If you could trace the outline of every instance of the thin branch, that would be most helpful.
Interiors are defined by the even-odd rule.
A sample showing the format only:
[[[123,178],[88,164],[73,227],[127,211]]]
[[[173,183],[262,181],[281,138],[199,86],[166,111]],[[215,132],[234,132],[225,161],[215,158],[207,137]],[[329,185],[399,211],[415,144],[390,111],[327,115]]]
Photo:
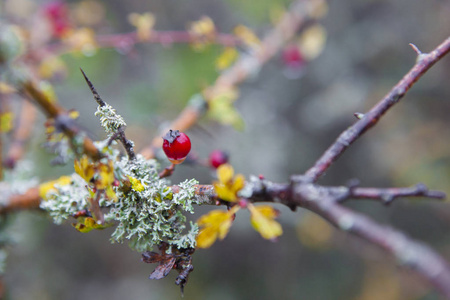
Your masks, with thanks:
[[[48,118],[53,118],[55,121],[55,125],[59,127],[70,140],[73,148],[78,148],[73,143],[74,138],[80,133],[80,130],[73,120],[68,115],[67,111],[63,108],[49,99],[45,94],[41,92],[31,80],[26,80],[28,81],[20,82],[19,91],[35,101],[40,108],[46,114]],[[85,154],[96,160],[100,159],[102,155],[94,144],[92,140],[85,136],[82,143],[83,151]]]
[[[362,118],[340,134],[336,141],[334,142],[305,174],[312,181],[317,181],[326,171],[334,161],[336,161],[345,150],[364,133],[369,129],[374,126],[387,110],[399,101],[420,77],[445,55],[450,51],[450,37],[428,54],[422,54],[418,55],[416,63],[411,69],[391,90],[385,97],[381,100],[368,112],[363,115]]]
[[[82,69],[81,67],[80,70],[82,74],[94,97],[94,98],[100,107],[102,107],[106,105],[107,104],[103,101],[98,93],[92,83],[88,78],[85,73]]]
[[[16,162],[22,158],[25,152],[24,147],[30,136],[33,129],[37,111],[35,106],[31,102],[27,101],[23,101],[19,116],[18,117],[18,122],[13,131],[13,135],[12,139],[10,143],[9,149],[4,162],[5,163],[5,167],[12,168],[15,166]]]
[[[312,18],[311,12],[317,9],[324,2],[321,0],[314,0],[312,1],[297,1],[292,4],[290,10],[286,12],[274,29],[269,32],[263,40],[260,46],[250,54],[241,56],[239,60],[217,78],[213,85],[205,89],[204,96],[206,102],[212,101],[214,95],[221,90],[226,90],[236,86],[255,74],[261,69],[263,65],[278,53],[286,42],[293,38],[297,30],[306,22]],[[204,106],[194,105],[189,105],[180,113],[179,117],[166,127],[161,130],[162,133],[167,132],[170,128],[185,131],[195,124],[205,111]],[[149,146],[141,150],[141,154],[148,159],[155,157],[155,149],[160,149],[162,145],[162,139],[158,136],[153,139]]]
[[[370,199],[381,200],[385,204],[390,204],[394,200],[400,197],[423,197],[435,199],[444,199],[446,196],[444,192],[430,190],[423,184],[420,183],[412,187],[402,188],[359,188],[361,187],[350,188],[349,192],[350,192],[349,198],[364,199]]]
[[[136,31],[118,34],[98,35],[95,36],[95,42],[97,47],[104,48],[115,48],[119,51],[125,52],[138,44],[159,44],[166,46],[173,44],[184,44],[198,41],[198,37],[187,31],[163,30],[156,30],[152,29],[149,38],[145,40],[139,39]],[[25,60],[37,61],[41,61],[50,55],[62,55],[73,51],[73,47],[62,42],[58,42],[47,45],[42,48],[32,49],[26,56]],[[208,43],[220,45],[227,47],[233,47],[238,46],[243,43],[242,40],[232,34],[222,33],[215,33],[214,37],[208,40]]]
[[[136,31],[121,34],[105,35],[98,35],[97,40],[99,46],[104,47],[115,47],[113,48],[131,47],[139,43],[155,43],[165,45],[180,43],[189,43],[196,42],[199,38],[187,31],[171,31],[153,30],[152,28],[149,38],[146,40],[140,40],[137,35]],[[227,46],[236,46],[242,43],[240,39],[231,34],[220,33],[216,33],[212,39],[207,42]]]
[[[2,193],[0,197],[0,214],[6,214],[15,211],[38,209],[41,203],[41,199],[39,195],[39,188],[35,187],[28,190],[23,194],[18,194],[12,195],[8,197],[6,193]]]
[[[159,178],[161,178],[170,177],[173,173],[175,169],[175,164],[171,164],[171,165],[163,169],[163,171],[162,171],[158,174]]]
[[[119,139],[126,151],[129,158],[129,160],[135,160],[136,156],[133,147],[134,146],[133,142],[127,139],[125,133],[123,126],[119,126],[117,130],[116,135],[114,135],[114,139]],[[90,89],[94,97],[94,98],[100,107],[102,107],[106,106],[106,102],[102,100],[102,99],[95,88],[92,83],[88,78],[83,70],[80,67],[80,70],[82,73],[84,77],[86,82]]]

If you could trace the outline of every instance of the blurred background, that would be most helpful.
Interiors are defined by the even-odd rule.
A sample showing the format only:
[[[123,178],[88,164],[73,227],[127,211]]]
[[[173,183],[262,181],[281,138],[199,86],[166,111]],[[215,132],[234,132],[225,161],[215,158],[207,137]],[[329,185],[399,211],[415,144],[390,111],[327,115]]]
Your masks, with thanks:
[[[293,70],[285,55],[279,54],[241,86],[235,106],[245,122],[243,130],[221,125],[205,117],[188,132],[196,155],[205,160],[213,149],[226,150],[236,171],[247,176],[261,174],[273,182],[288,182],[290,175],[305,172],[342,131],[355,122],[354,112],[365,112],[387,93],[415,62],[416,54],[408,44],[413,43],[424,52],[430,51],[450,34],[450,2],[446,0],[365,0],[329,1],[328,12],[320,21],[324,46],[314,59],[304,61]],[[440,299],[417,275],[399,267],[395,260],[367,243],[339,231],[301,208],[294,212],[280,206],[284,234],[276,244],[264,240],[252,229],[246,212],[240,212],[226,239],[205,250],[198,250],[194,256],[194,270],[185,289],[184,299],[350,299],[355,300]],[[200,92],[220,75],[214,63],[223,46],[211,45],[198,52],[189,45],[141,43],[131,47],[99,49],[88,56],[68,53],[61,56],[66,66],[64,74],[53,83],[60,102],[67,108],[74,108],[80,112],[80,122],[96,140],[106,137],[95,115],[96,104],[78,69],[83,68],[105,101],[111,104],[128,121],[127,134],[135,143],[138,151],[158,135],[160,126],[174,119],[193,95]],[[180,299],[180,290],[174,283],[176,273],[158,282],[147,279],[155,266],[140,262],[140,254],[129,249],[127,245],[111,245],[109,241],[110,229],[81,234],[68,223],[56,227],[44,213],[24,212],[16,215],[11,228],[15,242],[11,250],[4,279],[9,299]],[[379,124],[353,145],[319,182],[324,184],[341,185],[353,178],[359,179],[362,186],[384,187],[413,185],[423,181],[429,188],[450,192],[450,59],[446,57],[434,66],[411,90],[402,101],[388,112]],[[100,1],[66,1],[73,20],[103,35],[130,32],[135,29],[128,21],[129,14],[150,12],[156,17],[155,30],[183,30],[203,16],[210,16],[219,32],[230,33],[239,23],[249,27],[260,37],[270,30],[273,21],[291,2],[283,0],[198,0],[166,1],[160,0]],[[401,199],[388,206],[368,201],[350,201],[347,206],[403,231],[413,238],[428,244],[450,260],[450,207],[447,202],[424,199]],[[34,171],[43,181],[73,172],[73,166],[56,167],[49,164],[52,158],[41,146],[45,139],[43,127],[44,118],[40,115],[27,158],[34,163]],[[2,0],[2,16],[11,20],[32,24],[48,1]],[[175,184],[190,177],[208,185],[213,179],[210,168],[182,164],[170,179]],[[194,220],[212,208],[200,206]],[[289,45],[297,45],[300,39],[294,38]],[[83,5],[89,9],[77,14]],[[169,164],[162,159],[162,167]]]

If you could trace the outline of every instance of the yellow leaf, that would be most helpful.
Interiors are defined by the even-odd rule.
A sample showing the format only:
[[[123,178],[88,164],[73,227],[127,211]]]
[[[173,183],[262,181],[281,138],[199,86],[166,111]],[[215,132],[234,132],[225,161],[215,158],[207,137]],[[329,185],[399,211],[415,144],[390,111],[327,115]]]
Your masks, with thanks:
[[[147,41],[150,39],[152,32],[153,27],[155,23],[155,18],[153,14],[149,13],[140,14],[136,13],[131,13],[128,17],[129,22],[134,26],[136,27],[137,31],[137,36],[140,41]]]
[[[221,164],[217,170],[217,175],[220,183],[226,184],[230,182],[233,178],[234,174],[234,170],[232,166],[229,164]]]
[[[215,27],[214,23],[211,18],[207,17],[208,16],[204,16],[199,20],[191,23],[189,30],[193,35],[200,37],[213,37],[215,34]]]
[[[85,181],[89,183],[95,173],[94,167],[92,163],[90,163],[88,157],[84,154],[81,159],[79,161],[77,160],[74,161],[74,168],[76,173],[82,177]]]
[[[304,31],[300,37],[299,41],[299,45],[300,51],[303,57],[307,60],[311,60],[315,58],[320,55],[324,48],[326,41],[327,35],[327,31],[321,24],[317,24],[310,27]]]
[[[104,6],[100,1],[92,0],[84,0],[77,3],[75,7],[71,7],[71,14],[76,20],[77,24],[81,24],[85,26],[92,26],[100,24],[104,20],[105,16],[105,10]]]
[[[114,190],[111,185],[109,186],[105,189],[106,196],[112,201],[115,202],[117,202],[118,198]]]
[[[79,223],[73,223],[72,226],[76,228],[79,231],[83,233],[85,233],[89,232],[94,229],[96,229],[100,230],[111,226],[113,224],[108,223],[104,224],[99,224],[91,217],[85,217],[87,218],[83,218],[83,223],[77,222]]]
[[[13,124],[14,114],[11,112],[5,112],[1,114],[0,115],[0,132],[4,132],[5,133],[9,132],[13,128]]]
[[[12,86],[2,81],[0,81],[0,93],[3,94],[10,94],[16,92],[16,89]]]
[[[207,227],[202,229],[201,229],[198,234],[196,240],[198,249],[199,248],[209,248],[216,241],[218,234],[216,229],[212,227]]]
[[[261,214],[267,218],[271,218],[273,219],[279,216],[279,211],[273,208],[272,206],[268,205],[260,205],[262,206],[257,206],[256,208]]]
[[[95,33],[92,29],[88,28],[81,28],[69,33],[65,41],[74,51],[80,52],[86,56],[91,56],[95,54],[97,49],[97,43],[95,37]]]
[[[193,39],[191,44],[194,50],[200,51],[205,49],[215,38],[216,32],[215,26],[211,18],[203,16],[200,20],[191,23],[188,29]]]
[[[232,190],[237,192],[241,190],[245,185],[245,177],[241,174],[239,174],[234,177],[234,180],[231,187]]]
[[[230,211],[225,211],[215,210],[201,217],[196,223],[202,228],[197,236],[197,246],[200,248],[208,248],[215,242],[218,237],[222,241],[228,233],[231,226],[233,220],[233,216],[239,208],[238,206],[234,206]]]
[[[54,75],[61,74],[63,75],[67,73],[67,69],[66,65],[62,59],[61,59],[57,56],[51,56],[43,60],[39,67],[38,71],[40,76],[45,79],[52,78]]]
[[[282,228],[280,224],[274,220],[273,220],[276,215],[277,217],[277,211],[273,208],[269,206],[260,206],[256,207],[250,204],[248,205],[251,215],[251,223],[255,230],[259,232],[263,238],[268,239],[272,239],[277,237],[282,234]]]
[[[217,69],[219,70],[223,70],[230,66],[237,58],[238,56],[238,51],[233,47],[226,47],[216,60],[215,63]]]
[[[136,191],[141,192],[145,190],[145,188],[142,184],[140,180],[137,179],[130,176],[128,176],[129,179],[132,186],[132,189]]]
[[[112,185],[115,179],[114,174],[114,170],[112,161],[110,160],[107,165],[105,164],[100,164],[98,167],[98,177],[96,177],[95,186],[99,189],[106,189],[107,187]]]
[[[247,27],[242,25],[237,25],[234,30],[234,34],[250,47],[254,48],[258,47],[261,43],[259,39],[256,35],[251,29]]]
[[[48,82],[46,81],[42,81],[39,83],[39,87],[43,94],[47,97],[48,101],[52,102],[53,103],[57,102],[57,97],[52,85]]]
[[[234,177],[234,171],[233,167],[229,164],[221,164],[217,170],[217,175],[220,182],[214,182],[213,184],[218,197],[225,201],[236,202],[238,198],[237,193],[244,187],[245,183],[245,178],[243,175],[239,174]]]
[[[61,176],[61,177],[55,180],[40,184],[39,187],[39,192],[40,198],[46,200],[47,198],[47,194],[51,191],[56,191],[55,185],[59,185],[61,186],[71,184],[72,180],[70,176]]]
[[[220,199],[231,202],[236,202],[237,198],[236,193],[232,190],[230,189],[228,185],[226,185],[219,183],[213,183],[214,187],[217,194]]]

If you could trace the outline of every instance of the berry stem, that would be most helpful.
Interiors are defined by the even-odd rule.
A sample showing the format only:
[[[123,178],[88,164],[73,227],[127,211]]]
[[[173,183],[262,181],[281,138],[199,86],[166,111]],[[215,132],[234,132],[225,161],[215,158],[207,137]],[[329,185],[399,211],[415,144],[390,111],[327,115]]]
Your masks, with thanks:
[[[170,166],[165,168],[164,170],[159,173],[159,178],[163,178],[168,177],[172,175],[175,169],[175,164],[171,164]]]

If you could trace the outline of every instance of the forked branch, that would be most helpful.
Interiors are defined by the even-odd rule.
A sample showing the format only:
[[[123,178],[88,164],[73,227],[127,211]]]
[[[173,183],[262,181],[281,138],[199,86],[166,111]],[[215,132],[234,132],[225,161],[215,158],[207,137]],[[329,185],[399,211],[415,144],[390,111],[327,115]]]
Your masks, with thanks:
[[[363,115],[361,115],[359,120],[343,132],[340,135],[336,140],[323,154],[305,174],[311,180],[315,182],[325,173],[333,162],[337,160],[344,151],[365,132],[376,124],[386,111],[399,101],[420,77],[426,73],[434,64],[450,51],[450,36],[430,53],[422,53],[415,50],[418,54],[416,63],[410,70],[391,90],[388,94],[373,107],[370,111]],[[416,49],[417,47],[412,47]]]

